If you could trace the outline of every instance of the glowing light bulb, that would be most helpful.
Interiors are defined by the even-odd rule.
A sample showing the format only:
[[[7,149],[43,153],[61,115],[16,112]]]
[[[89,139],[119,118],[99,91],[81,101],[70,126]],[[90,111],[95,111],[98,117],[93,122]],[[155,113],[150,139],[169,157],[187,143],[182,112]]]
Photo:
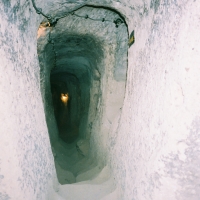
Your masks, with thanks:
[[[61,93],[61,100],[66,106],[69,99],[69,97],[68,93],[64,94],[65,93]]]

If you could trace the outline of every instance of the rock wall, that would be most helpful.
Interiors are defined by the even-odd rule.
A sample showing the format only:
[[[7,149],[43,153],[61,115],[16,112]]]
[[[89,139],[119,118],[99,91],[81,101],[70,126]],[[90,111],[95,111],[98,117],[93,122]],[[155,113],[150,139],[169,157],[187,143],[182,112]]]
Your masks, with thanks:
[[[37,44],[37,29],[39,25],[39,19],[34,10],[30,1],[10,1],[4,0],[0,2],[0,17],[1,21],[0,26],[0,67],[1,71],[0,76],[0,95],[1,97],[0,116],[0,200],[14,199],[18,200],[27,199],[31,200],[40,199],[49,199],[54,181],[56,184],[55,172],[48,134],[44,115],[44,111],[40,91],[40,82],[39,69],[36,44]]]
[[[129,30],[135,29],[135,43],[129,50],[129,61],[126,94],[120,122],[118,127],[112,131],[108,145],[108,151],[111,156],[110,162],[122,190],[122,199],[148,200],[187,199],[191,199],[196,200],[200,198],[200,192],[199,183],[200,171],[198,165],[200,161],[199,153],[200,147],[200,142],[199,138],[200,130],[200,122],[199,113],[200,109],[199,98],[200,86],[199,82],[200,74],[200,39],[199,35],[200,17],[199,13],[200,3],[196,1],[152,1],[138,7],[137,14],[134,15],[133,20],[129,18]]]

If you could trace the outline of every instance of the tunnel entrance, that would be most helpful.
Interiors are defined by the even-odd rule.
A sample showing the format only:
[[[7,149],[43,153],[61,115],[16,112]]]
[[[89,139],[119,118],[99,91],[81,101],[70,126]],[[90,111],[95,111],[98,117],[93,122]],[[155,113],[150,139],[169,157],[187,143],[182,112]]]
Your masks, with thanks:
[[[41,91],[43,99],[45,115],[51,143],[58,179],[61,184],[72,183],[90,179],[105,165],[101,158],[102,148],[99,144],[107,140],[113,120],[120,115],[124,97],[127,65],[127,58],[128,38],[127,27],[122,17],[117,13],[107,9],[85,6],[60,19],[57,23],[55,27],[49,27],[45,20],[41,24],[38,31],[38,54],[40,65],[40,69]]]

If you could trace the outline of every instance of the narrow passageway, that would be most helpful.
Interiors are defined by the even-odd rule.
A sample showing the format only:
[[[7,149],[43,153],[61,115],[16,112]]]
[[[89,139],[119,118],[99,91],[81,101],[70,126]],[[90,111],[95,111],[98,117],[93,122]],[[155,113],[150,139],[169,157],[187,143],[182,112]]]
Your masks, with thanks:
[[[41,90],[44,105],[47,124],[54,158],[58,181],[64,187],[62,196],[68,196],[68,199],[94,199],[94,196],[99,196],[99,199],[107,194],[116,195],[113,191],[115,190],[111,174],[106,166],[105,158],[101,159],[99,155],[104,147],[97,146],[101,139],[106,140],[111,123],[119,113],[124,97],[127,63],[127,28],[123,18],[113,11],[101,8],[89,7],[86,6],[77,10],[66,17],[59,20],[55,27],[49,27],[45,20],[41,24],[38,31],[38,53],[41,70]],[[93,197],[88,196],[87,191],[91,189],[91,184],[96,188]],[[86,181],[84,186],[78,186],[73,183]],[[78,190],[85,190],[83,198],[80,191],[77,193],[75,188],[80,187]],[[103,187],[106,192],[99,192]],[[70,188],[68,184],[74,184]],[[94,186],[98,183],[98,187]]]
[[[56,123],[58,130],[58,135],[57,139],[53,141],[52,146],[57,174],[58,179],[61,184],[67,184],[76,182],[78,180],[77,177],[81,171],[86,170],[89,164],[92,164],[93,160],[88,161],[89,140],[83,139],[84,137],[85,129],[84,131],[85,126],[81,125],[81,122],[87,124],[87,118],[89,106],[89,80],[87,85],[87,80],[83,81],[78,73],[73,73],[70,67],[77,69],[78,67],[77,63],[75,62],[70,64],[69,68],[65,62],[66,66],[64,69],[52,69],[50,75],[50,82],[53,106]],[[81,73],[81,69],[79,69],[79,73]]]
[[[200,1],[177,0],[172,1],[162,0],[105,0],[101,1],[95,0],[1,0],[0,5],[0,69],[0,93],[1,99],[0,114],[0,200],[139,200],[200,200],[200,105],[199,101],[200,97]]]

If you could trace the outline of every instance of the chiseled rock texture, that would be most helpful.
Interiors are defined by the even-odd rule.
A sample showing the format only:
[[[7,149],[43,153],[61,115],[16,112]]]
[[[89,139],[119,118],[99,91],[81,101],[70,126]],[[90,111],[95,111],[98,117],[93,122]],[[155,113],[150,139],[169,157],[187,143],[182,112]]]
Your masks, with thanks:
[[[0,2],[0,67],[1,71],[0,76],[0,94],[1,98],[0,115],[0,199],[5,200],[14,199],[18,200],[27,199],[48,199],[53,186],[53,182],[57,183],[55,177],[55,171],[51,149],[44,115],[44,111],[40,92],[39,69],[36,44],[37,44],[37,29],[40,20],[34,10],[30,1],[10,1],[4,0]]]
[[[128,66],[125,96],[122,107],[110,123],[106,122],[106,116],[103,111],[99,122],[103,127],[100,131],[96,130],[91,135],[91,150],[102,165],[108,165],[112,171],[117,185],[121,193],[120,199],[127,200],[199,200],[200,196],[200,113],[200,83],[200,2],[196,0],[192,1],[186,0],[118,0],[114,1],[82,0],[77,1],[63,0],[47,0],[41,1],[37,0],[36,3],[45,13],[60,16],[72,10],[85,5],[104,6],[118,11],[125,19],[128,27],[129,35],[134,29],[135,33],[135,43],[128,49]],[[0,80],[0,94],[1,98],[0,115],[0,199],[26,199],[31,200],[40,199],[50,199],[52,192],[57,190],[57,181],[44,113],[44,109],[40,92],[40,72],[37,55],[37,30],[43,18],[35,13],[31,1],[19,0],[12,1],[2,0],[0,4],[0,65],[1,69]],[[108,104],[102,106],[109,114]],[[109,84],[102,86],[104,93]]]

